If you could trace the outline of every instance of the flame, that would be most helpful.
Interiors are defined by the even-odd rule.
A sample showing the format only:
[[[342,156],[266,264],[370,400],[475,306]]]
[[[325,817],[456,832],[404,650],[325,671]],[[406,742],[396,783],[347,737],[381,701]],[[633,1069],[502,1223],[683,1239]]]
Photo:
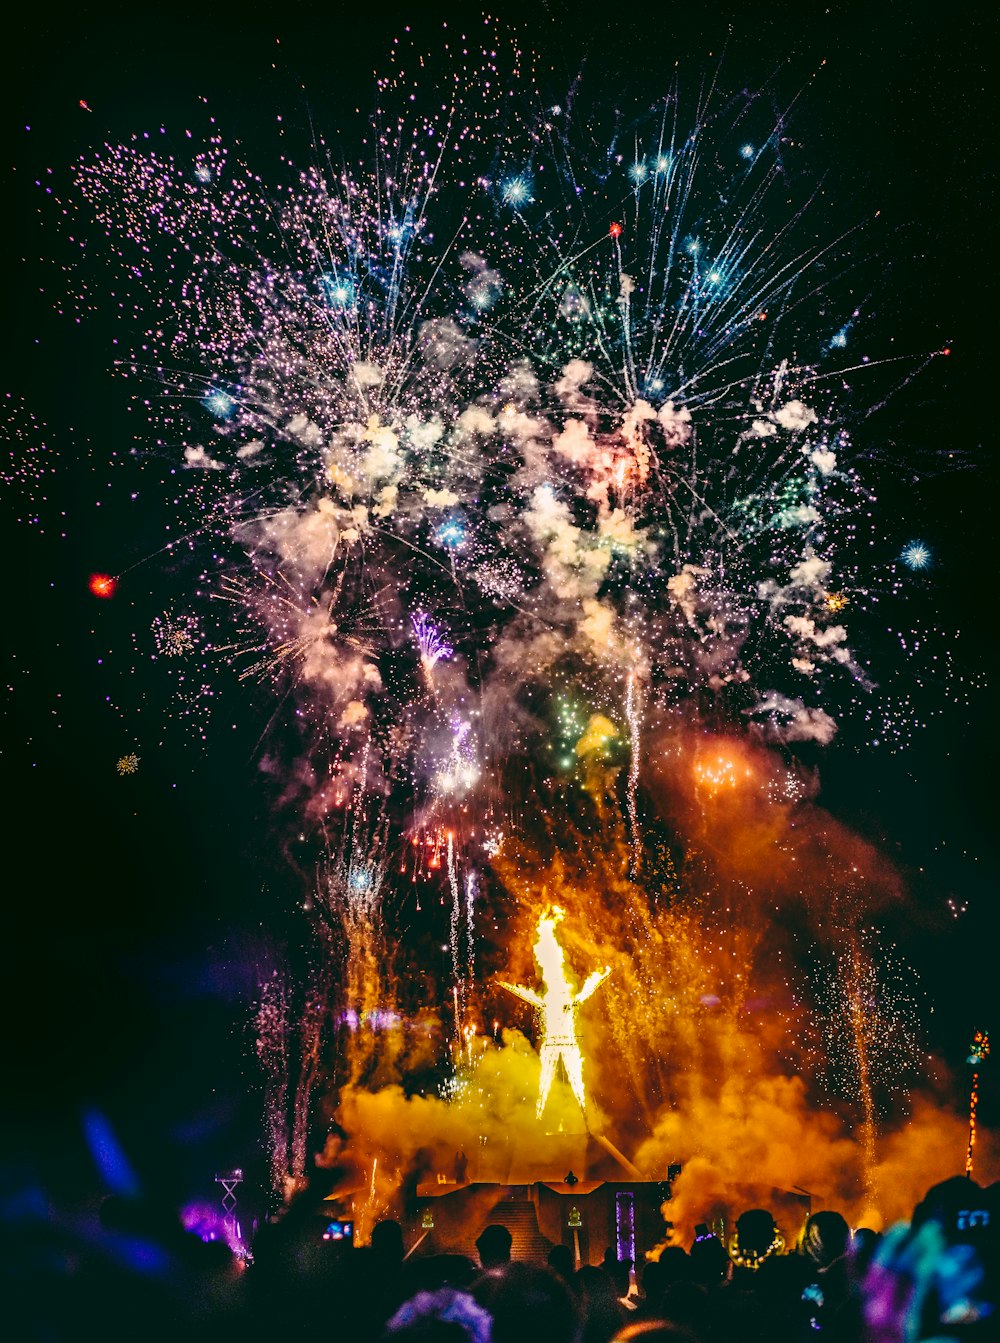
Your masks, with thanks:
[[[538,921],[533,952],[541,973],[544,990],[541,994],[525,986],[516,986],[499,980],[502,987],[537,1008],[540,1014],[542,1036],[540,1050],[541,1073],[536,1114],[539,1119],[543,1114],[560,1061],[581,1111],[586,1115],[586,1099],[583,1078],[583,1060],[576,1029],[576,1009],[591,996],[610,973],[610,966],[592,972],[579,991],[575,991],[566,971],[564,951],[557,939],[555,930],[566,914],[558,905],[543,912]]]

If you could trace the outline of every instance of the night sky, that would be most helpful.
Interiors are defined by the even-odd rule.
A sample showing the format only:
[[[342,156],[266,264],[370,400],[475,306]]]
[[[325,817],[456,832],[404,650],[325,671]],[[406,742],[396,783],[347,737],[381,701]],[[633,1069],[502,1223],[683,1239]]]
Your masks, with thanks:
[[[259,1094],[246,1019],[258,967],[287,936],[304,883],[267,827],[269,784],[257,769],[260,718],[225,705],[202,750],[177,738],[156,749],[106,705],[99,650],[129,647],[133,628],[170,584],[154,558],[139,568],[114,602],[98,603],[86,590],[91,571],[121,572],[162,545],[163,506],[131,508],[102,463],[105,448],[126,451],[142,428],[128,411],[128,385],[112,374],[114,321],[110,306],[83,326],[53,311],[66,249],[35,185],[50,167],[63,183],[80,153],[133,131],[184,124],[200,98],[250,153],[279,113],[301,128],[333,125],[371,102],[371,81],[394,35],[410,22],[431,48],[454,5],[307,6],[294,3],[221,15],[214,5],[17,17],[8,33],[3,102],[7,308],[4,391],[46,427],[39,434],[60,460],[39,505],[13,486],[4,491],[6,704],[3,731],[7,865],[4,919],[9,1158],[29,1149],[48,1179],[78,1193],[92,1176],[77,1130],[81,1105],[106,1110],[146,1179],[177,1198],[214,1194],[210,1175],[221,1165],[259,1166]],[[955,704],[945,683],[924,688],[929,725],[900,756],[832,746],[821,759],[822,803],[898,861],[912,892],[898,932],[935,1008],[927,1036],[961,1077],[965,1047],[975,1028],[995,1026],[995,722],[988,678],[995,644],[996,582],[989,313],[992,213],[986,60],[996,38],[984,13],[895,4],[749,5],[697,17],[698,6],[665,6],[653,20],[607,5],[599,13],[560,3],[499,7],[550,68],[553,86],[568,85],[582,67],[606,97],[659,93],[674,68],[700,73],[726,48],[724,70],[731,85],[758,87],[777,72],[782,89],[804,88],[795,125],[845,227],[861,213],[883,212],[878,330],[901,354],[951,348],[863,425],[868,441],[906,463],[879,499],[902,541],[918,535],[933,547],[935,568],[913,591],[925,620],[959,632],[957,663],[983,687]],[[1000,1125],[1000,1090],[987,1075],[981,1118]],[[142,757],[138,773],[120,779],[114,762],[131,749]],[[24,444],[13,437],[4,450],[16,458]],[[219,694],[242,694],[234,677]],[[939,471],[945,452],[961,466]],[[951,918],[948,899],[968,910]]]

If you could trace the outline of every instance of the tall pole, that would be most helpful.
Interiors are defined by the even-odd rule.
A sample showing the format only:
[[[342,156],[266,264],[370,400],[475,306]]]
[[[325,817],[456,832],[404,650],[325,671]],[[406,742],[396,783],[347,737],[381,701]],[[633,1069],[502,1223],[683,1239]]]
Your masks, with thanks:
[[[989,1037],[987,1031],[978,1031],[973,1040],[967,1061],[974,1069],[970,1088],[969,1131],[965,1172],[967,1178],[971,1179],[973,1170],[973,1153],[976,1136],[976,1114],[978,1105],[979,1083],[979,1071],[982,1064],[989,1054]]]
[[[231,1242],[235,1241],[240,1239],[240,1230],[236,1215],[237,1200],[236,1189],[243,1180],[243,1169],[234,1169],[215,1174],[215,1182],[223,1186],[222,1205],[224,1212],[224,1222]]]

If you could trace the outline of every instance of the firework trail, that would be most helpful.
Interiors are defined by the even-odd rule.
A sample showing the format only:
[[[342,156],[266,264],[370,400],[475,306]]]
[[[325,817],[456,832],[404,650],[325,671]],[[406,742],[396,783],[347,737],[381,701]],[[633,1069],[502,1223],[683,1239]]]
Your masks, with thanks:
[[[305,983],[298,989],[285,972],[274,970],[261,984],[253,1020],[256,1051],[264,1081],[264,1108],[272,1194],[281,1200],[300,1187],[308,1172],[310,1126],[315,1089],[323,1068],[323,1048],[329,1038],[330,965],[326,963],[306,974]]]
[[[924,1058],[920,1047],[919,1010],[915,973],[894,951],[876,950],[872,937],[855,925],[840,933],[832,963],[814,974],[815,994],[812,1021],[820,1036],[814,1058],[818,1074],[825,1077],[831,1094],[856,1103],[861,1111],[858,1130],[863,1151],[866,1191],[871,1199],[878,1199],[875,1172],[880,1108],[893,1093],[904,1089],[918,1074]]]
[[[349,827],[341,834],[339,844],[327,852],[321,868],[314,901],[325,933],[342,956],[342,981],[339,994],[341,1022],[345,1029],[344,1051],[351,1081],[357,1081],[371,1064],[375,1051],[375,1033],[393,1006],[384,923],[383,900],[387,866],[385,818],[370,819],[366,808],[363,776],[356,786],[350,811]],[[329,978],[325,993],[318,986],[309,999],[310,1011],[321,1012],[329,997]],[[330,952],[324,938],[324,951]]]
[[[460,1037],[464,1020],[465,994],[465,985],[460,962],[461,890],[456,864],[453,834],[449,831],[447,845],[447,870],[452,899],[450,923],[450,941],[455,1002],[456,1035]]]
[[[844,981],[844,994],[856,1058],[858,1091],[862,1108],[861,1137],[865,1162],[866,1191],[873,1197],[877,1194],[873,1184],[877,1134],[875,1101],[873,1091],[867,1032],[866,1004],[862,988],[863,965],[856,936],[851,942],[846,953],[847,963]]]
[[[300,1187],[307,1174],[310,1124],[312,1117],[311,1105],[322,1062],[321,1052],[326,1032],[330,992],[328,969],[324,968],[309,981],[300,1017],[299,1036],[300,1054],[298,1083],[295,1090],[289,1148],[289,1173],[295,1187]]]
[[[263,983],[254,1021],[256,1053],[265,1079],[264,1107],[266,1130],[266,1148],[269,1158],[272,1193],[282,1198],[287,1191],[289,1139],[288,1116],[288,992],[283,977],[276,971]]]
[[[475,904],[477,884],[476,872],[470,872],[466,878],[466,925],[467,955],[466,972],[469,983],[473,981],[475,969]]]
[[[639,876],[641,865],[641,837],[639,831],[637,803],[637,791],[640,771],[641,689],[637,688],[635,672],[628,672],[625,713],[630,728],[630,759],[626,797],[631,836],[632,856],[629,874],[635,879]]]

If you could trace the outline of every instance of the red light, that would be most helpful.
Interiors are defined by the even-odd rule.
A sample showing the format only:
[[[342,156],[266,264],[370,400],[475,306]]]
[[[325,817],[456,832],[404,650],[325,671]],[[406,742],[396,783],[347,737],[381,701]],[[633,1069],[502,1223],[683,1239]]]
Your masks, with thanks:
[[[950,347],[946,347],[941,350],[942,355],[946,356],[950,355],[951,351]]]
[[[622,225],[617,222],[613,222],[610,226],[609,233],[611,237],[616,238],[620,236],[622,232]]]
[[[88,586],[91,594],[102,599],[109,599],[114,596],[117,588],[117,580],[108,574],[95,573],[89,577]]]

